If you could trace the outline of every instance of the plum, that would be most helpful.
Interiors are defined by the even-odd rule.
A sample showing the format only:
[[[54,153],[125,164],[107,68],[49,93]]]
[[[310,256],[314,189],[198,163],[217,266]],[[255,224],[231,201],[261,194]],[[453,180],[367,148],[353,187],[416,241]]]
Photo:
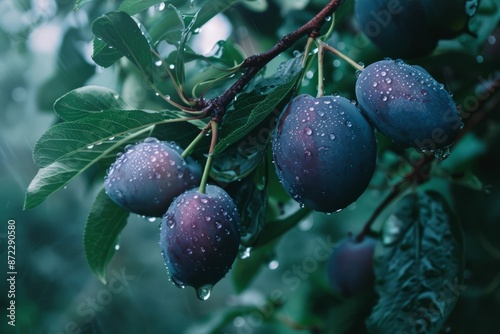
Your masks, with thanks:
[[[413,147],[418,149],[431,151],[448,147],[457,136],[463,125],[461,119],[460,114],[450,94],[445,90],[443,85],[439,83],[427,72],[419,66],[411,66],[400,60],[382,60],[367,66],[358,77],[355,90],[357,99],[362,110],[375,127],[381,132],[403,147]]]
[[[376,46],[387,56],[397,58],[409,58],[423,56],[430,53],[437,46],[438,38],[433,34],[431,34],[432,18],[427,7],[423,4],[421,0],[402,0],[398,1],[390,0],[355,0],[355,15],[361,30],[365,33]]]
[[[327,275],[331,286],[338,294],[345,298],[349,298],[371,286],[374,281],[373,259],[374,251],[377,241],[376,239],[370,236],[365,236],[360,242],[351,236],[345,238],[334,248],[332,253],[327,261]]]
[[[236,206],[230,196],[221,187],[207,184],[206,193],[199,192],[199,188],[194,188],[183,193],[174,200],[163,217],[161,225],[160,242],[163,255],[172,281],[179,287],[192,286],[197,290],[199,298],[204,300],[208,298],[211,287],[224,277],[231,267],[237,255],[240,242],[240,218]]]
[[[431,20],[431,34],[441,39],[452,39],[463,33],[469,33],[469,20],[476,12],[479,5],[479,0],[421,0],[430,16]]]
[[[365,190],[373,174],[376,162],[376,142],[373,129],[357,107],[346,98],[339,96],[324,96],[316,99],[309,95],[299,95],[287,104],[278,120],[274,134],[272,145],[273,156],[277,174],[284,188],[293,199],[314,210],[329,213],[342,209],[355,201]]]
[[[173,199],[181,193],[198,185],[201,179],[201,168],[194,160],[189,158],[186,160],[181,157],[182,149],[173,142],[160,141],[155,138],[147,138],[143,142],[133,145],[127,146],[123,154],[118,154],[118,159],[109,167],[104,184],[106,193],[114,202],[131,212],[150,217],[160,217],[165,213]]]
[[[387,56],[397,58],[411,58],[424,56],[432,52],[436,47],[439,40],[454,38],[461,34],[470,32],[468,24],[470,19],[476,12],[478,5],[478,0],[355,0],[355,15],[360,28],[381,51]]]

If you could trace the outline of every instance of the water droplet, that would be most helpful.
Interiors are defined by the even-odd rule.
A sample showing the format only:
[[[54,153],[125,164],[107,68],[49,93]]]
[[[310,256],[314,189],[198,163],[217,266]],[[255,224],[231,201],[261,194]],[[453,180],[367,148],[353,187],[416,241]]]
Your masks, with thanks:
[[[118,244],[115,245],[115,250],[119,250],[120,249],[120,245]]]
[[[150,222],[155,222],[156,221],[156,217],[147,217],[146,220]]]
[[[196,289],[197,295],[199,299],[204,301],[208,299],[210,297],[211,291],[213,287],[212,285],[205,285],[207,286],[203,286]]]
[[[435,155],[433,156],[439,160],[444,160],[450,155],[451,151],[450,147],[449,146],[442,149],[438,149],[434,150],[433,154]]]
[[[220,235],[216,235],[215,237],[216,241],[221,241],[221,239],[222,239]]]
[[[204,247],[200,247],[201,252],[204,253],[205,252],[205,248]]]
[[[333,133],[329,135],[330,139],[333,140],[336,138],[335,133],[334,135]]]
[[[216,221],[215,224],[217,228],[217,229],[221,229],[222,228],[222,224],[218,221]]]
[[[90,144],[92,145],[88,145],[87,148],[88,149],[92,149],[94,146],[94,144]]]
[[[157,159],[154,155],[150,157],[150,161],[152,162],[156,162]]]
[[[155,177],[156,179],[160,179],[161,178],[161,174],[159,173],[155,173]]]
[[[240,258],[243,259],[249,258],[251,254],[251,248],[249,247],[245,248],[240,254]]]
[[[307,150],[305,152],[304,150],[304,155],[307,156],[311,156],[311,152]]]
[[[174,276],[169,277],[176,287],[177,286],[179,288],[184,289],[186,286],[186,284]]]
[[[388,100],[388,97],[384,95],[382,98],[382,102],[383,100],[384,102]]]
[[[207,222],[211,220],[211,217],[210,216],[206,216],[205,218],[205,222],[206,220]]]
[[[326,16],[325,18],[326,19],[324,20],[328,22],[332,20],[332,17],[330,16]]]
[[[392,79],[390,78],[386,78],[385,81],[386,83],[390,84],[392,81]]]
[[[348,121],[347,122],[346,120],[345,125],[350,128],[351,126],[352,128],[352,122]]]
[[[384,77],[388,74],[387,73],[386,71],[381,71],[381,73],[380,73],[382,77]]]
[[[378,85],[378,83],[377,82],[373,82],[372,86],[375,87],[379,86]]]
[[[205,204],[208,203],[208,199],[205,198],[201,198],[200,201]]]
[[[279,266],[279,261],[275,259],[273,260],[272,260],[268,263],[268,267],[270,270],[274,270],[278,268]]]
[[[167,221],[167,225],[169,228],[173,228],[175,225],[175,221],[172,219],[168,219]]]

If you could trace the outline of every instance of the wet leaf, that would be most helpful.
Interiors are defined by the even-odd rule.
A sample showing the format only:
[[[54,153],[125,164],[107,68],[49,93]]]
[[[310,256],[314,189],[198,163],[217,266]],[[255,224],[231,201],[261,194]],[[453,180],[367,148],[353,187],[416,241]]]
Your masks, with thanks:
[[[102,189],[98,194],[89,213],[84,233],[84,248],[87,261],[90,267],[95,274],[102,282],[106,284],[106,268],[115,253],[117,242],[119,235],[125,226],[129,213],[124,209],[115,204]]]
[[[457,217],[443,197],[435,191],[408,194],[399,201],[395,212],[385,224],[383,234],[383,245],[376,250],[374,265],[376,277],[376,289],[379,299],[366,323],[369,333],[391,333],[396,329],[402,333],[438,333],[452,310],[464,288],[461,284],[463,275],[463,247],[462,234]]]
[[[115,91],[105,87],[93,86],[85,86],[68,92],[57,100],[54,105],[54,110],[64,121],[74,121],[87,116],[92,113],[100,112],[104,110],[119,109],[130,109]]]
[[[98,39],[100,39],[110,47],[116,50],[134,63],[141,72],[143,76],[147,78],[150,82],[153,82],[153,63],[151,47],[148,41],[147,35],[134,19],[124,12],[108,12],[94,21],[92,25],[92,31]]]

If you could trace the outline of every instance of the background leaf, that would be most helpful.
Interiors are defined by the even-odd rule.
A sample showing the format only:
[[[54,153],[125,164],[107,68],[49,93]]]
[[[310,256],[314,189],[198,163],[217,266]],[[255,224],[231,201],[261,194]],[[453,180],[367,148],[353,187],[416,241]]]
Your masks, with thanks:
[[[74,5],[73,10],[75,11],[79,10],[82,6],[88,3],[95,1],[96,0],[76,0],[75,4]]]
[[[96,64],[105,68],[109,67],[124,56],[121,52],[113,48],[108,47],[106,43],[96,37],[93,40],[93,51],[92,58]]]
[[[129,212],[115,204],[102,189],[98,194],[89,213],[84,233],[84,248],[87,261],[90,267],[95,274],[102,282],[106,284],[105,274],[107,265],[113,257],[119,236],[126,224]]]
[[[402,333],[438,333],[452,310],[463,288],[461,285],[463,273],[463,243],[457,217],[443,197],[435,191],[427,191],[407,195],[400,200],[395,213],[389,218],[384,227],[383,244],[376,252],[374,264],[377,279],[376,290],[380,298],[366,322],[369,333],[393,333],[395,329]]]
[[[119,109],[130,109],[120,97],[119,94],[109,88],[96,86],[85,86],[68,92],[57,100],[54,105],[54,110],[64,121],[74,121],[87,116],[92,113],[100,112],[104,110]]]
[[[87,169],[99,160],[105,157],[130,139],[138,139],[136,131],[149,127],[164,120],[165,115],[161,113],[153,113],[136,110],[114,110],[92,114],[77,121],[58,124],[47,130],[38,141],[34,149],[34,160],[41,168],[28,187],[25,199],[25,209],[31,208],[39,204],[48,196],[65,185],[72,179]],[[149,135],[145,131],[143,135]]]
[[[131,62],[135,64],[144,76],[151,82],[153,82],[153,61],[149,43],[144,33],[133,18],[123,12],[108,12],[94,21],[92,25],[92,31],[96,37],[128,58]]]
[[[184,22],[182,17],[182,13],[178,9],[171,5],[168,5],[164,10],[161,15],[151,26],[148,30],[152,40],[156,45],[160,40],[164,40],[173,45],[174,45],[180,40],[182,32],[185,28]]]
[[[128,13],[129,15],[133,15],[141,12],[155,5],[157,5],[166,2],[163,0],[144,0],[140,1],[134,0],[124,0],[121,4],[118,10]]]
[[[237,293],[240,293],[247,289],[259,273],[261,268],[273,258],[276,244],[273,242],[251,251],[251,255],[245,259],[237,258],[231,270],[233,285]]]

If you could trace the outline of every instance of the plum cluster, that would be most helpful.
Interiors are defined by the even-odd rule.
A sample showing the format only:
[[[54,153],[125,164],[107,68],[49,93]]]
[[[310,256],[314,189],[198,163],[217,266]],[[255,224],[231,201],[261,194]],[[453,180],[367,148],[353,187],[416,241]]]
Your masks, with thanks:
[[[342,209],[354,202],[366,189],[372,177],[376,162],[376,142],[374,134],[374,128],[390,138],[397,144],[403,147],[411,147],[424,151],[436,151],[448,148],[457,136],[463,126],[459,112],[449,93],[427,72],[422,67],[409,65],[400,60],[382,60],[367,66],[358,76],[356,84],[356,96],[360,106],[340,96],[326,96],[315,98],[308,95],[297,96],[285,107],[277,122],[272,143],[273,156],[277,175],[288,194],[302,205],[318,211],[329,213]]]
[[[355,15],[361,29],[370,39],[385,55],[396,58],[409,58],[423,56],[433,51],[439,40],[454,38],[463,33],[469,33],[468,21],[475,13],[478,6],[478,0],[355,0]]]
[[[172,280],[178,287],[193,286],[197,291],[199,298],[204,300],[208,298],[211,287],[221,279],[229,270],[236,257],[240,241],[239,223],[240,219],[234,202],[224,190],[216,186],[208,185],[203,193],[196,187],[201,181],[201,168],[194,159],[181,157],[183,150],[173,142],[166,142],[153,138],[147,138],[143,142],[125,147],[125,152],[118,154],[117,160],[110,166],[104,183],[106,192],[115,203],[133,213],[150,217],[162,217],[160,229],[160,247]]]
[[[308,95],[300,95],[292,99],[283,110],[276,124],[272,142],[272,152],[277,175],[287,193],[302,205],[317,211],[328,213],[339,211],[354,202],[366,189],[374,173],[377,154],[375,128],[401,146],[433,151],[448,147],[457,136],[462,126],[460,115],[449,93],[421,67],[408,65],[400,60],[387,59],[369,65],[358,75],[355,92],[359,104],[337,95],[314,98]],[[113,201],[131,212],[150,217],[162,217],[160,229],[160,247],[172,280],[178,287],[193,286],[197,291],[200,299],[207,299],[211,289],[230,269],[237,255],[240,244],[240,219],[237,208],[232,198],[219,186],[207,185],[203,190],[196,188],[201,178],[201,168],[192,158],[183,158],[183,150],[173,142],[166,142],[147,137],[143,142],[128,146],[110,167],[105,180],[105,191]],[[375,242],[373,238],[366,237],[362,240],[345,239],[333,253],[329,261],[329,276],[333,286],[342,296],[349,296],[362,287],[368,285],[371,279],[371,259]]]

